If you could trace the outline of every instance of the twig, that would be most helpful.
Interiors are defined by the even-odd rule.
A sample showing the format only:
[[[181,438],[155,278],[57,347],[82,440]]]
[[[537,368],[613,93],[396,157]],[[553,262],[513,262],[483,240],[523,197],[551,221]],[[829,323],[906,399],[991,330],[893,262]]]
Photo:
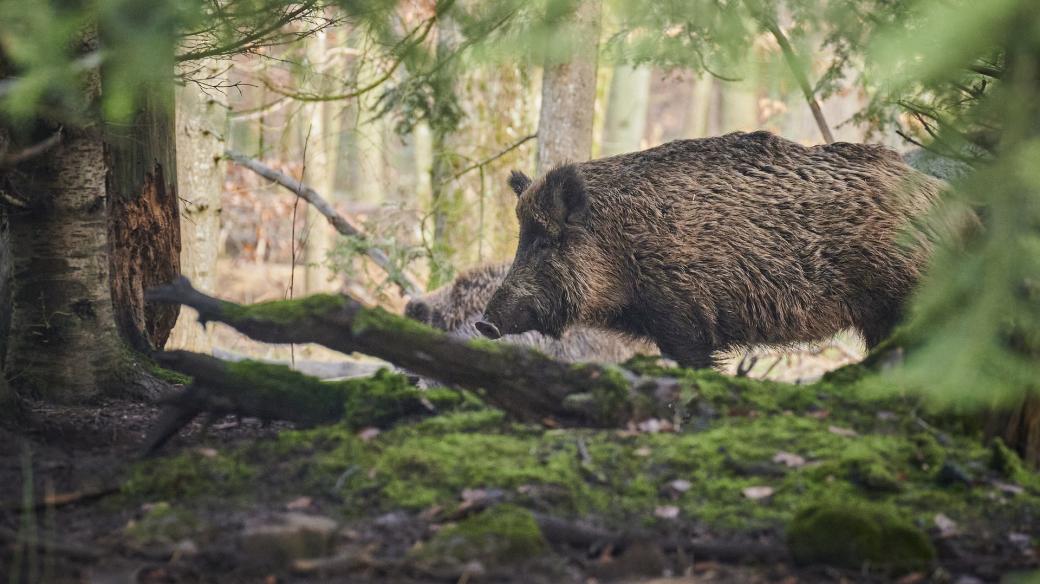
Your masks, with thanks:
[[[225,155],[234,162],[287,189],[305,200],[321,213],[338,232],[347,236],[367,240],[367,237],[363,229],[338,212],[316,191],[306,184],[268,166],[257,160],[233,151],[226,151]],[[395,269],[388,255],[381,249],[367,245],[366,252],[376,264],[381,267],[406,296],[415,296],[421,293],[422,288],[415,279],[405,272]]]
[[[783,54],[785,61],[800,87],[812,113],[818,127],[826,143],[831,145],[835,140],[829,127],[806,74],[801,65],[791,45],[786,36],[773,19],[765,15],[761,15],[760,18],[764,26],[775,38]]]
[[[25,161],[34,158],[43,154],[60,144],[62,136],[62,128],[60,127],[51,136],[37,143],[15,152],[5,154],[0,160],[0,169],[12,167]]]
[[[530,140],[537,138],[537,132],[526,136],[515,142],[503,150],[492,156],[470,165],[458,172],[444,182],[449,182],[457,179],[471,171],[485,166],[515,150]]]

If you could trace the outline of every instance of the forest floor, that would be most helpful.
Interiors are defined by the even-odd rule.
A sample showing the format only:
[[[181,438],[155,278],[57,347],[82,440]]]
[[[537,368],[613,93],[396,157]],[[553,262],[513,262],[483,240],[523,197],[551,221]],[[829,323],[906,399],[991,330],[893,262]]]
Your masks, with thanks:
[[[623,430],[584,430],[517,424],[468,393],[459,408],[383,429],[334,425],[305,430],[251,420],[219,419],[206,430],[195,421],[156,457],[140,460],[138,453],[159,412],[154,406],[115,400],[86,407],[41,407],[32,411],[33,424],[0,431],[0,577],[13,582],[615,582],[693,583],[698,582],[992,582],[1040,568],[1040,475],[1028,471],[1000,442],[987,442],[959,420],[929,414],[910,398],[879,397],[833,378],[807,386],[733,379],[712,372],[654,371],[683,378],[698,394],[696,412],[679,430],[659,419]]]

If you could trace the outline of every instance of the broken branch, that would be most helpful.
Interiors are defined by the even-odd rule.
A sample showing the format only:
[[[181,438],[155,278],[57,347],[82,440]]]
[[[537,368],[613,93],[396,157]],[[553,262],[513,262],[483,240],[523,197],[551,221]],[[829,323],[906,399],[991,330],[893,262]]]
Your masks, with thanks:
[[[228,150],[224,153],[230,160],[291,191],[309,203],[326,218],[333,227],[343,235],[368,240],[364,229],[336,211],[316,190],[304,183],[243,154]],[[395,268],[386,252],[374,246],[368,246],[365,253],[386,272],[389,277],[401,290],[407,296],[415,296],[421,293],[422,288],[412,276]]]

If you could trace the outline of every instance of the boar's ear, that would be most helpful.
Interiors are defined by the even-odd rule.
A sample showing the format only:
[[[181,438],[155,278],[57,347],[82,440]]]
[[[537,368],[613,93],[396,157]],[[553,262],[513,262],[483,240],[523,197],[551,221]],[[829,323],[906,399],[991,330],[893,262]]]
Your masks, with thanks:
[[[584,182],[578,174],[576,166],[571,163],[553,168],[546,176],[543,191],[551,197],[550,208],[554,219],[561,225],[583,225],[587,216],[589,204],[587,191]]]
[[[518,197],[529,187],[532,181],[527,175],[522,172],[514,169],[510,174],[507,182]]]

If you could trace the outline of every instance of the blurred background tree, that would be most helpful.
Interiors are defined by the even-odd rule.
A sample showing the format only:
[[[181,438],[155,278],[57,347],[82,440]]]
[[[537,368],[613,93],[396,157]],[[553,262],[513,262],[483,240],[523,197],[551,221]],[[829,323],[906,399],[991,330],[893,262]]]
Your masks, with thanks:
[[[502,180],[513,167],[531,172],[558,157],[549,148],[567,142],[563,158],[580,159],[652,146],[669,140],[764,128],[805,144],[831,140],[879,141],[903,151],[923,147],[958,165],[949,214],[970,206],[985,225],[940,255],[916,302],[902,342],[906,361],[892,381],[964,407],[1016,406],[1017,418],[996,422],[1002,428],[1033,428],[1014,441],[1040,458],[1035,399],[1038,374],[1038,273],[1037,78],[1038,12],[1030,0],[870,0],[852,3],[829,0],[735,0],[639,2],[631,0],[500,0],[492,3],[457,0],[294,2],[247,0],[153,2],[105,0],[69,9],[65,3],[0,0],[0,94],[6,161],[47,143],[61,129],[62,146],[44,155],[5,163],[6,237],[21,238],[27,177],[61,177],[54,164],[80,140],[99,145],[93,129],[143,127],[154,156],[130,147],[105,165],[130,168],[123,191],[97,182],[90,188],[115,200],[140,198],[143,160],[169,160],[176,126],[179,163],[163,175],[167,193],[175,180],[180,208],[157,206],[180,216],[181,254],[169,250],[162,265],[179,268],[227,297],[250,302],[339,288],[369,302],[399,309],[404,298],[365,252],[377,245],[394,265],[433,288],[475,264],[508,261],[515,244],[514,198]],[[365,237],[341,238],[292,194],[219,156],[228,147],[314,186],[342,214],[365,228]],[[858,358],[862,348],[841,337],[828,345],[764,358],[752,374],[798,380]],[[286,349],[260,346],[224,331],[175,337],[177,344],[282,358]],[[141,304],[114,329],[158,345],[171,325]],[[16,299],[7,351],[7,378],[15,379],[10,359],[23,360],[27,325],[19,318],[19,267],[12,284]],[[164,271],[119,269],[137,261],[110,264],[131,292],[144,286],[144,274]],[[112,209],[102,228],[93,223],[94,239],[118,236]],[[180,123],[164,119],[175,85]],[[96,293],[93,304],[112,304],[116,284]],[[55,298],[69,309],[46,308],[48,314],[74,314],[71,298]],[[144,230],[162,234],[173,251],[171,231],[154,225]],[[134,304],[115,294],[116,313]],[[324,359],[318,350],[304,347],[301,354]]]

